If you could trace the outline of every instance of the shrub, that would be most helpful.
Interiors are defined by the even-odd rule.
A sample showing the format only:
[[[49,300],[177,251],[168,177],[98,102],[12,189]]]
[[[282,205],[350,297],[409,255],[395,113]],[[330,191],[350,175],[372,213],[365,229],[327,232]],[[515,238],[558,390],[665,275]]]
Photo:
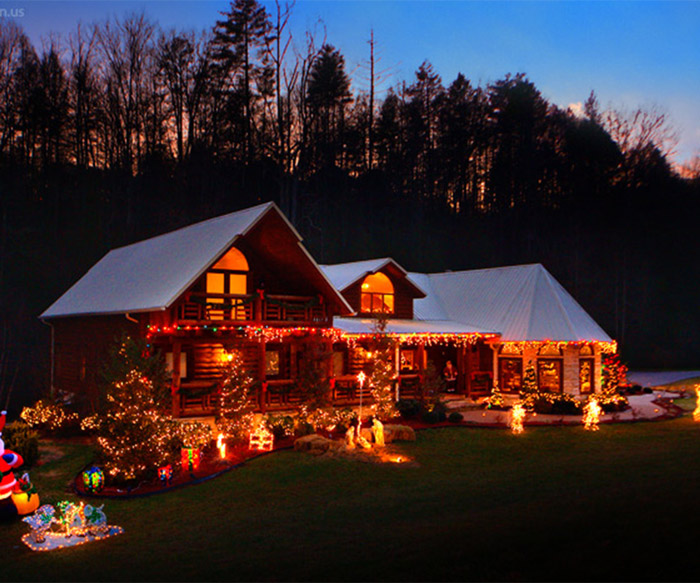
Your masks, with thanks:
[[[580,402],[570,395],[563,393],[540,393],[533,398],[532,405],[534,411],[541,414],[572,415],[577,415],[581,413],[582,407]]]
[[[413,399],[401,399],[395,403],[400,415],[405,419],[416,419],[420,417],[424,411],[424,408],[420,401]]]
[[[14,451],[23,458],[25,466],[32,466],[39,460],[39,436],[37,432],[31,429],[29,425],[20,421],[15,421],[5,425],[3,432],[3,439],[6,449]]]
[[[423,412],[421,417],[424,422],[432,424],[442,422],[447,419],[447,410],[444,404],[445,403],[437,402],[428,410]]]
[[[462,414],[456,411],[453,412],[448,415],[448,421],[451,423],[460,423],[462,422],[464,418]]]
[[[294,421],[293,417],[286,415],[282,416],[268,415],[265,420],[266,427],[274,436],[275,440],[281,439],[287,436],[293,435],[294,431]]]
[[[44,398],[37,401],[33,407],[24,407],[19,416],[32,428],[53,433],[70,433],[77,430],[79,425],[79,417],[77,413],[70,411],[62,401],[56,401],[50,398]]]

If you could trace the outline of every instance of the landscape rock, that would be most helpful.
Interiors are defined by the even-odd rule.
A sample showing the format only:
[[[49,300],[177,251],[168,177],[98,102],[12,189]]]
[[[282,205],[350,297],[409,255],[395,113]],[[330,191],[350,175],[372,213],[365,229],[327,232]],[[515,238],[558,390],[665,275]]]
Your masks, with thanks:
[[[344,447],[343,443],[329,439],[317,434],[310,434],[297,439],[294,443],[294,450],[309,453],[313,455],[321,455],[325,453],[330,449],[334,449],[340,447]]]
[[[388,425],[384,425],[385,443],[391,443],[397,441],[416,441],[416,435],[414,429],[405,425]]]

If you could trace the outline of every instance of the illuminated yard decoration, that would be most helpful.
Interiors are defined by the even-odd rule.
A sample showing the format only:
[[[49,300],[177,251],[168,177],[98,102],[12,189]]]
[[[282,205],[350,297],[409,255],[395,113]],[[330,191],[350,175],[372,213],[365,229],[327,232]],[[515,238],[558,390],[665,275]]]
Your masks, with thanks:
[[[223,433],[219,433],[216,444],[218,451],[219,451],[220,459],[225,459],[226,457],[226,445],[223,440],[224,440],[224,435]]]
[[[509,422],[509,426],[513,434],[519,434],[523,433],[524,429],[524,424],[523,424],[526,412],[526,411],[520,403],[517,403],[512,406]]]
[[[117,535],[124,531],[121,527],[108,525],[102,508],[82,504],[75,504],[68,501],[61,501],[55,507],[47,504],[40,507],[34,514],[23,519],[31,528],[30,532],[22,536],[22,540],[32,551],[49,551],[87,543]],[[51,531],[53,525],[58,526],[59,530]]]
[[[199,469],[201,454],[200,450],[195,448],[181,448],[181,464],[182,470],[192,473]]]
[[[93,466],[84,471],[82,475],[83,479],[83,483],[86,491],[90,493],[97,493],[101,491],[104,485],[104,474],[100,468],[96,466]]]
[[[602,410],[596,398],[591,398],[584,407],[584,413],[583,417],[584,429],[592,431],[596,431],[599,430],[599,423]]]
[[[699,422],[700,422],[700,384],[697,384],[693,387],[695,387],[696,395],[696,407],[693,413],[693,417],[694,421]]]
[[[162,467],[158,469],[158,475],[160,480],[164,485],[168,485],[171,483],[173,475],[173,469],[171,464]]]
[[[251,432],[249,440],[249,450],[270,451],[273,449],[274,441],[274,437],[272,433],[265,428],[263,424],[261,424]]]

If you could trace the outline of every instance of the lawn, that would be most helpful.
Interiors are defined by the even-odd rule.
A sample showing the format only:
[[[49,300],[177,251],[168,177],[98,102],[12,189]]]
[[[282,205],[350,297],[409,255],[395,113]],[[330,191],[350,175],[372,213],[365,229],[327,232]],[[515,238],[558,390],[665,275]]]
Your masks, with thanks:
[[[148,498],[104,502],[109,522],[125,528],[123,536],[53,553],[31,553],[19,540],[27,529],[23,523],[0,525],[0,542],[4,549],[2,580],[128,580],[587,580],[699,580],[694,551],[688,548],[700,528],[700,427],[688,415],[677,420],[603,426],[599,432],[585,432],[581,427],[534,427],[517,437],[504,430],[453,428],[420,431],[416,443],[402,444],[404,451],[418,462],[418,466],[378,465],[313,457],[288,450],[264,456],[209,482]],[[67,479],[91,457],[89,446],[56,444],[66,454],[31,472],[45,503],[64,498]]]

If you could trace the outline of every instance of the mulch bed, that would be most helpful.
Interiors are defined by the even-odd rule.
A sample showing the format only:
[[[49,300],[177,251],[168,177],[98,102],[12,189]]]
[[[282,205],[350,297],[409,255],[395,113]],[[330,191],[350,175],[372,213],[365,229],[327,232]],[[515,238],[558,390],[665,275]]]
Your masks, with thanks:
[[[159,480],[145,481],[133,484],[117,486],[105,486],[97,493],[88,492],[85,488],[82,476],[83,471],[95,464],[89,464],[75,476],[72,482],[72,489],[78,496],[90,498],[125,498],[142,497],[174,490],[186,486],[198,484],[214,478],[242,465],[247,461],[277,451],[293,447],[294,439],[290,437],[276,441],[272,451],[266,451],[250,450],[246,445],[228,446],[225,460],[220,459],[217,448],[206,448],[202,453],[199,466],[192,474],[173,463],[173,479],[167,484]]]

